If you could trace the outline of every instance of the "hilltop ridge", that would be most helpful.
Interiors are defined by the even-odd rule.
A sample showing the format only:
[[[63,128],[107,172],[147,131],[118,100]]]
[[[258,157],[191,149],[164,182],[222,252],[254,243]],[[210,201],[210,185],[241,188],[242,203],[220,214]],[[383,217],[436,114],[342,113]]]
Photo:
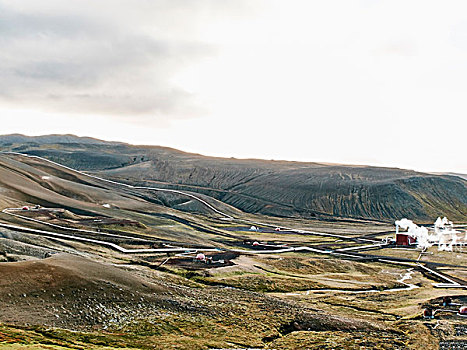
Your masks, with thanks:
[[[4,151],[22,152],[47,158],[71,167],[95,173],[101,176],[137,184],[157,183],[168,188],[188,190],[210,196],[246,212],[280,216],[314,217],[323,219],[346,218],[389,221],[396,218],[407,217],[430,223],[435,216],[446,215],[454,219],[464,219],[467,214],[467,181],[461,177],[452,175],[437,175],[402,169],[367,166],[245,159],[211,157],[188,153],[167,147],[130,145],[125,143],[104,141],[96,139],[71,135],[51,135],[32,137],[21,135],[0,135],[0,148]]]

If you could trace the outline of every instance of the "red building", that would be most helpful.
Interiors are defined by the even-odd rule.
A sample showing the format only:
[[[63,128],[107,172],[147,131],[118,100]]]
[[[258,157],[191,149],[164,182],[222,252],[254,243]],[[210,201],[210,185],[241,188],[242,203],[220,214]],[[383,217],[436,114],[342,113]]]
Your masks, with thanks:
[[[462,306],[459,310],[459,315],[463,316],[467,316],[467,306]]]
[[[433,311],[431,308],[427,307],[428,308],[424,309],[423,314],[424,318],[434,318]]]
[[[417,241],[416,237],[411,236],[406,233],[397,233],[396,236],[396,245],[408,246],[409,245],[416,244]]]

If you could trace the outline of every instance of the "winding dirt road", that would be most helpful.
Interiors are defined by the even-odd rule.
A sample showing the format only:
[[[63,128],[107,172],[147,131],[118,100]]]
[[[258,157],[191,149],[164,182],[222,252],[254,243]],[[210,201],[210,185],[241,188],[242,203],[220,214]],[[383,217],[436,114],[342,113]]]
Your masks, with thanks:
[[[133,249],[128,249],[111,242],[42,230],[7,224],[0,223],[0,227],[25,232],[47,236],[53,238],[73,240],[104,246],[118,251],[125,254],[154,253],[187,253],[194,254],[198,252],[210,252],[229,251],[247,255],[268,254],[275,254],[291,252],[310,252],[327,255],[331,255],[355,259],[370,258],[377,261],[395,264],[406,264],[409,262],[414,262],[416,267],[427,270],[433,271],[415,260],[407,259],[399,259],[392,257],[369,255],[364,255],[357,253],[349,253],[347,251],[386,246],[387,244],[377,240],[364,238],[357,238],[334,234],[305,230],[301,230],[285,227],[279,227],[280,229],[301,234],[305,233],[314,235],[325,236],[346,240],[367,242],[372,243],[365,246],[331,250],[316,249],[308,246],[290,247],[265,250],[223,249],[214,247],[210,248],[169,247],[163,248]],[[38,156],[25,154],[16,152],[0,152],[0,154],[11,155],[36,159],[52,164],[56,166],[96,180],[136,190],[148,190],[174,193],[185,196],[198,201],[217,214],[221,215],[224,220],[234,221],[244,223],[269,227],[278,227],[273,224],[243,220],[235,217],[218,209],[203,199],[193,194],[177,190],[154,187],[140,186],[135,186],[103,178],[80,171]],[[140,241],[149,241],[145,239],[88,230],[77,229],[49,223],[14,213],[20,210],[20,208],[6,208],[2,212],[22,219],[50,226],[62,230],[93,234],[118,238],[122,238]],[[438,285],[449,287],[465,287],[445,276],[438,276],[443,278],[448,281],[448,284]]]

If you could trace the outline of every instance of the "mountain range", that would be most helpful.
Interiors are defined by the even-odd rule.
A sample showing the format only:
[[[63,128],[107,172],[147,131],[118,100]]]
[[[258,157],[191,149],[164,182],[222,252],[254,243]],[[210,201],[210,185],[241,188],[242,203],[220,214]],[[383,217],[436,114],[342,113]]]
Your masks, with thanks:
[[[395,168],[321,163],[211,157],[179,151],[168,147],[132,145],[121,142],[110,142],[87,137],[79,137],[72,135],[51,135],[32,137],[17,134],[0,136],[0,150],[18,152],[40,156],[65,165],[103,177],[133,184],[151,185],[200,193],[246,212],[266,215],[311,218],[330,220],[340,219],[390,221],[404,217],[428,223],[440,216],[446,216],[453,220],[465,220],[467,213],[467,182],[463,174],[433,174]]]

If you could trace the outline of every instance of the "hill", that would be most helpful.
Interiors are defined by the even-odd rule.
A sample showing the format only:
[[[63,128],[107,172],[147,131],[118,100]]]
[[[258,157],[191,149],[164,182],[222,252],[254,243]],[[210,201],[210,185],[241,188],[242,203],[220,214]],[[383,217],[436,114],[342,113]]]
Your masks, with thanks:
[[[86,140],[67,135],[62,139],[58,134],[50,144],[47,137],[16,143],[3,143],[2,150],[35,154],[84,170],[77,171],[41,158],[15,153],[0,153],[0,295],[5,307],[0,310],[0,347],[49,348],[107,349],[111,348],[166,349],[176,344],[179,349],[242,348],[321,348],[325,342],[331,348],[361,349],[417,348],[436,349],[436,336],[419,316],[422,308],[439,305],[445,295],[451,295],[456,306],[465,304],[465,255],[460,245],[452,252],[432,247],[421,256],[419,249],[402,249],[388,240],[394,233],[392,224],[356,219],[412,212],[429,215],[427,208],[438,208],[465,213],[465,180],[455,176],[439,176],[398,169],[279,161],[224,159],[191,154],[168,148]],[[454,329],[460,317],[451,313],[441,316],[444,324]],[[433,283],[450,279],[449,289],[434,287]],[[276,214],[276,217],[244,213],[227,203],[251,212]]]
[[[20,152],[41,156],[77,169],[93,172],[101,176],[138,184],[156,184],[161,187],[187,190],[204,194],[247,212],[281,216],[315,217],[323,219],[346,218],[390,221],[396,218],[407,217],[421,221],[431,222],[434,217],[442,215],[455,219],[464,219],[467,214],[467,181],[458,176],[430,174],[395,168],[263,160],[208,157],[159,146],[138,146],[78,137],[71,135],[54,135],[35,137],[27,137],[20,135],[0,136],[0,150]]]

